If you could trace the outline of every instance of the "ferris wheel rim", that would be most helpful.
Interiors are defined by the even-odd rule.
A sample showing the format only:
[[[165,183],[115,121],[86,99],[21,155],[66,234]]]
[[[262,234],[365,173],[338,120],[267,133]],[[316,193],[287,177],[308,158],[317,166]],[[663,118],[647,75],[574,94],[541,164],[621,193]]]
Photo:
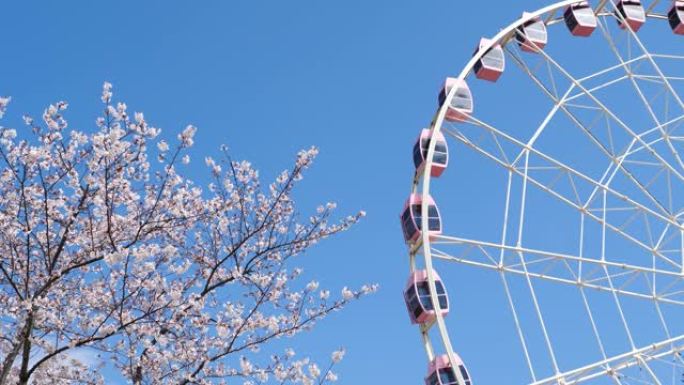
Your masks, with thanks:
[[[428,332],[436,324],[450,365],[455,368],[457,362],[456,357],[438,298],[436,288],[436,283],[431,246],[431,236],[429,231],[421,231],[419,242],[412,247],[409,252],[410,260],[409,265],[411,274],[416,270],[416,255],[422,251],[430,295],[434,308],[435,318],[431,324],[421,326],[420,331],[429,360],[433,360],[435,355]],[[517,30],[526,23],[546,15],[552,15],[542,22],[548,26],[562,23],[552,19],[559,10],[563,10],[570,6],[585,2],[578,0],[561,0],[532,12],[526,12],[520,17],[501,30],[480,47],[463,68],[456,79],[463,82],[472,73],[476,63],[494,47],[498,45],[503,47],[510,43]],[[423,170],[413,178],[412,192],[421,195],[421,229],[429,229],[428,218],[428,205],[436,141],[429,141]],[[442,130],[448,108],[448,102],[443,102],[434,117],[430,127],[433,133],[439,134]],[[531,367],[533,384],[541,384],[550,381],[562,381],[563,376],[552,354],[552,359],[556,375],[548,378],[537,379]],[[613,13],[605,10],[606,5],[615,7],[614,0],[598,0],[598,6],[593,10],[596,16],[607,16]],[[645,12],[645,18],[663,19],[662,15],[658,15],[651,12],[662,0],[654,0]],[[446,96],[446,101],[451,100],[456,92],[457,87],[452,87]],[[461,373],[456,369],[455,374],[460,384],[466,383]],[[627,32],[636,36],[636,32],[628,25]],[[684,336],[679,336],[669,340],[681,340]],[[671,343],[672,341],[662,341],[658,343]],[[623,22],[626,20],[620,16]]]

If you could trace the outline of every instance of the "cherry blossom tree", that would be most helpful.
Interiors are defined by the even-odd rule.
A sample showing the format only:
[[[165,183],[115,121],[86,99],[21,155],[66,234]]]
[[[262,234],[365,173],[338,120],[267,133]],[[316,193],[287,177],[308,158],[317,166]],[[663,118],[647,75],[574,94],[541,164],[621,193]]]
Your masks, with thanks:
[[[353,290],[345,287],[337,299],[315,282],[301,282],[301,271],[289,262],[326,237],[345,231],[358,221],[364,212],[334,220],[334,204],[323,205],[309,217],[298,214],[291,193],[317,154],[315,147],[300,152],[291,168],[282,172],[272,183],[262,187],[256,170],[247,162],[232,161],[224,148],[221,160],[204,159],[213,180],[203,190],[180,172],[190,160],[186,150],[192,145],[196,128],[188,125],[171,144],[159,139],[160,130],[149,125],[141,112],[130,116],[124,103],[113,103],[111,84],[104,83],[102,98],[105,109],[92,133],[67,129],[65,101],[48,106],[40,121],[24,116],[29,134],[17,136],[17,130],[0,126],[0,359],[0,384],[104,384],[103,372],[115,370],[131,384],[320,384],[337,379],[331,368],[343,357],[344,350],[334,352],[323,366],[278,343],[312,328],[317,321],[377,288],[372,285]],[[10,98],[0,98],[0,118],[5,112]],[[89,360],[78,359],[86,350]]]

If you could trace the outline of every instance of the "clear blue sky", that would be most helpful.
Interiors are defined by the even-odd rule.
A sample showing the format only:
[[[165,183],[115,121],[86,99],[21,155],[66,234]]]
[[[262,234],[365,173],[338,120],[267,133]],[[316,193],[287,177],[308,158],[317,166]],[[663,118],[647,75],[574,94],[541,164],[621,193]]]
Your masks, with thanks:
[[[3,29],[0,94],[14,97],[6,121],[17,125],[24,112],[38,117],[49,102],[68,100],[70,125],[90,128],[100,108],[99,95],[103,80],[113,82],[116,99],[126,101],[131,110],[144,111],[148,121],[164,130],[163,137],[171,138],[189,122],[200,128],[191,154],[199,177],[206,174],[202,160],[206,154],[217,154],[219,143],[227,144],[235,158],[251,160],[268,179],[291,161],[298,150],[316,144],[322,153],[298,193],[301,208],[306,211],[325,201],[337,201],[342,214],[366,209],[368,217],[352,231],[322,244],[299,261],[309,275],[334,290],[370,282],[380,283],[380,292],[323,321],[314,333],[295,341],[299,353],[325,354],[343,344],[349,351],[341,367],[341,384],[420,384],[426,371],[426,360],[416,328],[409,324],[401,294],[408,270],[407,257],[397,217],[408,192],[412,173],[411,147],[419,129],[428,124],[436,105],[436,91],[445,76],[458,74],[482,35],[493,35],[525,10],[535,10],[551,1],[519,0],[514,2],[377,0],[323,1],[127,1],[92,1],[70,2],[15,2],[3,4],[0,20]],[[478,337],[505,326],[504,334],[515,344],[510,318],[496,318],[486,307],[506,307],[500,287],[490,291],[451,293],[455,308],[463,297],[473,313],[454,334],[467,353],[468,363],[478,383],[507,383],[508,373],[525,374],[522,360],[499,354],[492,338],[479,341],[467,331],[478,327]],[[459,288],[474,287],[482,276],[474,271]]]

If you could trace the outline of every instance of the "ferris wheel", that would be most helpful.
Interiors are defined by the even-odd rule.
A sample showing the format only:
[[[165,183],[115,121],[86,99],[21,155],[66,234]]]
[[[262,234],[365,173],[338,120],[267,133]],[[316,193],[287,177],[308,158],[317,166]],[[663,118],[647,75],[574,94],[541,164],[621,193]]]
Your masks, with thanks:
[[[418,326],[428,357],[426,385],[475,385],[485,374],[467,370],[467,344],[452,336],[461,333],[459,319],[466,310],[458,305],[465,296],[477,296],[478,284],[470,281],[471,290],[465,289],[453,271],[487,271],[499,288],[508,321],[499,323],[515,343],[510,358],[525,368],[505,381],[509,384],[680,384],[684,379],[684,129],[684,17],[684,1],[577,0],[561,2],[527,13],[491,38],[479,41],[472,58],[455,78],[447,78],[438,96],[438,108],[430,126],[420,131],[412,153],[415,169],[412,190],[399,217],[409,251],[410,275],[403,294],[411,321]]]

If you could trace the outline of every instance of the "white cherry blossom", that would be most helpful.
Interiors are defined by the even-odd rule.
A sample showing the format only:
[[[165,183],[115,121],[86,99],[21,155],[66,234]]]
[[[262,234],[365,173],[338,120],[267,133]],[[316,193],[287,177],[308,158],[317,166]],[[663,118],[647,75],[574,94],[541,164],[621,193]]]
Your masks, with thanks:
[[[344,287],[339,298],[331,298],[329,289],[319,289],[319,281],[300,282],[302,270],[292,264],[305,251],[325,238],[349,230],[363,213],[335,218],[335,203],[324,204],[318,212],[300,216],[291,193],[319,152],[315,147],[299,152],[292,166],[269,184],[261,184],[258,173],[249,162],[232,160],[224,147],[223,159],[206,158],[212,183],[204,188],[179,171],[178,163],[189,164],[188,148],[192,146],[197,129],[188,124],[174,140],[158,140],[161,130],[150,125],[139,111],[129,117],[127,104],[113,100],[112,84],[104,83],[101,97],[104,115],[97,119],[94,131],[67,130],[66,101],[46,107],[41,119],[23,118],[30,131],[0,127],[0,348],[0,385],[52,384],[104,384],[102,366],[118,371],[129,384],[266,384],[320,384],[337,379],[330,369],[342,359],[344,350],[333,353],[327,367],[288,349],[274,354],[273,340],[292,338],[350,302],[377,289],[371,284],[356,290]],[[4,113],[11,98],[0,97],[0,118]]]

